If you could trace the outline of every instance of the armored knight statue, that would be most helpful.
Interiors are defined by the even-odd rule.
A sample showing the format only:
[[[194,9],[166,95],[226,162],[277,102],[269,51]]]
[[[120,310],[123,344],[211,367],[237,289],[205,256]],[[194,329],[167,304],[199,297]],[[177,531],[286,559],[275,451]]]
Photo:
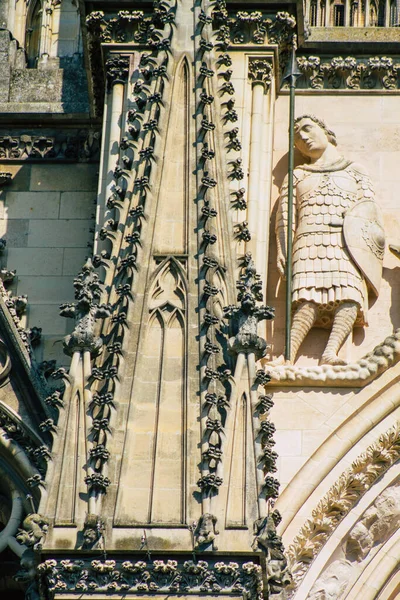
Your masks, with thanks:
[[[336,147],[336,137],[323,121],[311,115],[304,115],[295,119],[295,146],[308,161],[294,169],[293,245],[292,258],[292,311],[291,344],[290,363],[294,362],[300,347],[312,327],[322,327],[330,330],[329,338],[321,359],[321,364],[347,364],[338,355],[340,348],[355,326],[367,325],[368,292],[378,296],[381,277],[384,248],[384,234],[381,212],[375,201],[371,181],[364,167],[341,156]],[[286,274],[287,237],[288,182],[286,178],[281,190],[276,224],[277,244],[277,267],[283,278]]]

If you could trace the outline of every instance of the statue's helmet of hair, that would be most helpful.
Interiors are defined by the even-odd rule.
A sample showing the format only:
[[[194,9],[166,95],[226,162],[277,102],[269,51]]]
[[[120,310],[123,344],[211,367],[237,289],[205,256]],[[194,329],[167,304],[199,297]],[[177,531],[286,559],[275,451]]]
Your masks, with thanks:
[[[303,114],[295,119],[294,123],[296,128],[296,124],[305,119],[309,119],[318,125],[325,133],[330,143],[335,146],[337,145],[337,142],[335,133],[327,127],[326,123],[321,119],[311,114]]]

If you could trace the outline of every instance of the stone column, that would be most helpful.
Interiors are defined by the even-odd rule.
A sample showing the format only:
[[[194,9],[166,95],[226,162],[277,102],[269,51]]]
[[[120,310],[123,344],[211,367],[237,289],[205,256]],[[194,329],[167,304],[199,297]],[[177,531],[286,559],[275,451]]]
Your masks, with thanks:
[[[325,9],[325,27],[327,27],[331,26],[330,12],[331,12],[330,0],[326,0]]]
[[[385,21],[384,23],[385,27],[389,27],[390,25],[390,0],[386,0],[385,3]]]
[[[270,160],[272,156],[272,124],[271,113],[273,109],[273,98],[270,91],[274,89],[273,64],[272,56],[260,58],[250,58],[248,74],[252,87],[251,129],[249,167],[248,196],[248,218],[249,228],[252,238],[245,250],[253,253],[258,270],[264,274],[263,280],[265,280],[266,259],[268,251],[270,203]]]
[[[345,0],[345,11],[344,26],[349,27],[350,25],[350,18],[351,4],[351,0]]]
[[[45,62],[49,55],[49,50],[51,34],[51,28],[52,14],[53,10],[52,7],[48,1],[45,1],[43,5],[42,20],[41,32],[39,52],[39,62]]]
[[[123,108],[125,93],[125,85],[128,81],[129,69],[129,56],[122,56],[119,54],[111,54],[106,62],[107,90],[105,105],[105,112],[101,158],[101,170],[99,180],[98,199],[96,220],[97,228],[95,239],[94,253],[98,253],[99,239],[98,235],[100,226],[104,219],[105,205],[108,198],[111,194],[114,178],[113,174],[119,158],[119,146],[121,138]]]
[[[370,2],[371,1],[367,0],[365,2],[365,12],[364,27],[369,27],[370,25]]]

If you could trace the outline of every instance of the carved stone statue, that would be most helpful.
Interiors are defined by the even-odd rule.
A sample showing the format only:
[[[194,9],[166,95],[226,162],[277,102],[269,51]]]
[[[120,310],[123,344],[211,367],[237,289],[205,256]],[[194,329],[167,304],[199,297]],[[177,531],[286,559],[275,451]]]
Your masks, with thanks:
[[[19,543],[32,548],[35,550],[41,550],[42,542],[48,530],[50,522],[46,517],[36,513],[32,513],[25,518],[22,524],[22,529],[19,529],[16,538]]]
[[[331,329],[327,345],[320,360],[322,364],[346,364],[337,355],[341,346],[355,326],[367,325],[368,291],[378,296],[384,250],[384,236],[381,213],[374,200],[374,193],[370,178],[363,167],[341,156],[337,151],[335,134],[319,119],[311,115],[303,115],[295,120],[295,146],[310,161],[294,169],[294,187],[292,273],[292,301],[293,317],[291,333],[291,351],[290,362],[294,362],[300,346],[313,326]],[[287,258],[287,230],[288,184],[287,178],[281,189],[276,225],[277,243],[277,265],[279,271],[284,278]]]
[[[261,551],[265,554],[267,561],[267,574],[268,590],[270,594],[279,594],[284,588],[292,583],[292,578],[284,552],[284,548],[281,536],[279,536],[276,529],[282,519],[279,511],[275,510],[269,515],[258,519],[254,522],[253,527],[254,540],[252,546],[254,551]]]
[[[195,549],[200,550],[209,545],[212,545],[212,550],[217,551],[218,549],[216,545],[216,537],[219,533],[216,527],[217,523],[217,518],[213,515],[209,513],[204,513],[200,518],[196,526],[193,534],[195,541]]]

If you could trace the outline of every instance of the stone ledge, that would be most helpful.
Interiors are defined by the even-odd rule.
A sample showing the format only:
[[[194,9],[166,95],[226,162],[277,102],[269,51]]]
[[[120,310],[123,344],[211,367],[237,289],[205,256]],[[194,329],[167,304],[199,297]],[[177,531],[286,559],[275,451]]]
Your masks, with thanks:
[[[392,335],[388,337],[372,351],[356,362],[345,365],[325,365],[309,367],[298,367],[294,365],[274,366],[265,365],[265,370],[271,377],[270,386],[277,383],[281,386],[302,387],[350,387],[354,388],[363,387],[372,381],[391,366],[397,363],[400,359],[400,329],[397,329]]]

